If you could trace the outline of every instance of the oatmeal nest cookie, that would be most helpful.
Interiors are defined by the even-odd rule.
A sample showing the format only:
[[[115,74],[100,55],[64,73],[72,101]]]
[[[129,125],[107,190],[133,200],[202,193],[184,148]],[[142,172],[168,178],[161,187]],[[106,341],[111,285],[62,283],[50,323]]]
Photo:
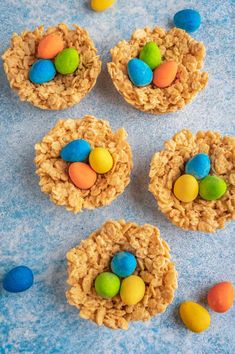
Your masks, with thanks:
[[[81,241],[80,245],[72,249],[67,253],[68,267],[68,283],[71,287],[66,294],[69,304],[73,305],[80,309],[80,317],[94,321],[99,325],[103,325],[115,329],[119,328],[128,329],[128,325],[130,321],[147,320],[159,313],[164,312],[169,304],[173,301],[174,293],[177,287],[177,274],[175,267],[170,258],[169,248],[166,242],[160,238],[160,233],[157,227],[147,224],[141,226],[131,222],[127,223],[123,220],[118,221],[108,221],[98,230],[93,233],[85,240]],[[127,305],[123,304],[119,295],[111,299],[105,299],[97,295],[94,286],[94,280],[99,273],[109,270],[110,262],[114,254],[119,251],[130,251],[136,256],[138,264],[134,274],[138,275],[144,280],[146,287],[145,296],[137,305]]]
[[[79,102],[94,86],[101,69],[101,63],[97,55],[97,51],[87,31],[74,24],[73,29],[69,29],[64,23],[60,23],[57,27],[50,27],[45,32],[43,26],[38,27],[33,31],[24,31],[19,35],[14,33],[11,41],[11,45],[2,56],[4,63],[4,69],[11,87],[16,90],[19,96],[22,101],[27,101],[42,109],[57,110],[65,109]],[[80,63],[78,68],[72,75],[62,75],[58,73],[52,81],[40,85],[32,83],[28,77],[30,68],[37,58],[36,53],[39,41],[46,35],[51,33],[55,33],[62,37],[65,47],[73,47],[77,49],[80,54]]]
[[[133,165],[131,148],[127,141],[127,134],[124,128],[120,128],[115,132],[112,131],[108,121],[98,119],[92,116],[87,115],[82,119],[75,119],[59,120],[55,126],[40,142],[35,145],[36,155],[35,159],[36,169],[36,173],[40,178],[39,184],[41,188],[42,192],[49,194],[50,198],[55,204],[65,206],[67,210],[77,213],[83,208],[92,209],[109,204],[122,193],[130,181],[130,175]],[[106,147],[112,155],[113,159],[113,167],[109,172],[102,175],[98,174],[97,180],[92,188],[88,190],[82,190],[78,188],[71,182],[68,172],[69,163],[61,159],[60,154],[62,148],[74,139],[84,139],[88,141],[92,148],[97,147]]]
[[[168,32],[161,28],[157,27],[153,29],[147,28],[143,29],[139,29],[134,32],[130,41],[122,41],[110,51],[113,61],[107,64],[109,73],[116,88],[127,102],[139,110],[154,114],[161,114],[170,112],[174,112],[182,108],[193,99],[194,96],[206,86],[208,79],[208,73],[199,71],[202,68],[205,55],[205,48],[203,43],[197,41],[184,31],[177,28],[173,28]],[[144,87],[137,87],[133,85],[128,76],[127,69],[128,61],[132,58],[138,57],[141,50],[148,41],[154,41],[159,46],[163,61],[175,60],[179,65],[176,78],[172,84],[166,88],[158,88],[152,84]]]
[[[211,131],[199,131],[195,136],[188,130],[185,129],[178,133],[170,140],[165,142],[165,150],[156,153],[153,157],[150,166],[150,179],[149,190],[154,196],[158,203],[159,209],[176,225],[184,229],[189,230],[207,232],[213,232],[224,227],[226,221],[235,220],[235,138],[230,136],[222,136],[218,133]],[[175,182],[180,175],[184,173],[185,163],[196,154],[204,152],[209,155],[211,162],[211,174],[221,177],[227,182],[227,191],[223,197],[217,200],[211,201],[203,200],[199,195],[193,202],[187,203],[181,202],[174,196],[173,187]]]

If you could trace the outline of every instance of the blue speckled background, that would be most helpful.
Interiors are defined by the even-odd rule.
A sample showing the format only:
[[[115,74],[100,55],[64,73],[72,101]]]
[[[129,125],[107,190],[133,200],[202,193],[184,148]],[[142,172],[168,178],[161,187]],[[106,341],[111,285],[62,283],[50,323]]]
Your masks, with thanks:
[[[0,277],[14,265],[25,264],[32,268],[35,274],[35,285],[28,291],[21,294],[6,293],[0,286],[0,353],[69,354],[151,353],[170,354],[178,353],[195,354],[235,353],[235,308],[225,314],[211,313],[212,320],[210,329],[199,335],[186,331],[177,315],[177,307],[181,301],[191,299],[203,303],[207,289],[216,282],[224,280],[234,280],[235,234],[234,224],[227,225],[225,229],[212,235],[186,232],[171,225],[157,209],[154,199],[147,190],[149,162],[153,153],[162,148],[164,140],[168,139],[177,131],[185,127],[195,132],[200,129],[218,130],[223,134],[235,134],[232,71],[234,64],[232,37],[232,1],[224,0],[160,1],[118,0],[115,6],[103,13],[94,13],[89,9],[88,1],[76,0],[23,0],[0,0],[0,33],[1,53],[7,48],[12,32],[20,32],[26,28],[31,29],[42,23],[47,26],[63,21],[69,24],[76,23],[87,28],[93,38],[103,61],[103,70],[94,89],[79,105],[62,112],[42,111],[26,103],[20,103],[16,95],[10,89],[1,65],[0,71],[1,161],[1,204]],[[112,331],[79,318],[75,308],[67,305],[64,294],[66,287],[66,270],[65,253],[110,218],[123,218],[141,223],[157,224],[172,250],[172,255],[179,273],[179,287],[174,302],[165,313],[146,323],[133,323],[128,331]],[[35,145],[60,117],[81,117],[88,113],[103,118],[109,119],[114,130],[123,125],[129,134],[129,141],[133,149],[135,165],[131,183],[124,193],[111,206],[83,213],[76,216],[51,203],[46,195],[40,192],[33,162]],[[128,39],[135,28],[157,25],[170,28],[174,13],[187,6],[201,11],[202,27],[192,36],[204,42],[207,48],[205,67],[210,76],[209,85],[192,103],[179,113],[157,117],[136,111],[123,100],[115,90],[107,73],[106,63],[109,58],[109,49],[123,38]]]

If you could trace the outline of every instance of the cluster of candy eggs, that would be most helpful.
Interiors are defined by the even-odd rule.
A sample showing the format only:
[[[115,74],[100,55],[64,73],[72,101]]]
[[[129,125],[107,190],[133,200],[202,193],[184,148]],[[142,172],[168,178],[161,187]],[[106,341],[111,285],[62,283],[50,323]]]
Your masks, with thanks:
[[[174,185],[174,194],[176,198],[183,202],[191,202],[196,199],[199,194],[202,199],[209,201],[220,199],[226,192],[227,188],[226,182],[222,178],[213,175],[209,175],[211,167],[210,159],[208,155],[204,153],[199,153],[187,161],[185,168],[185,174],[181,175],[176,181]]]
[[[80,56],[78,52],[75,48],[64,48],[64,43],[62,39],[59,35],[53,33],[43,37],[38,44],[37,53],[38,60],[34,62],[30,69],[29,74],[29,78],[32,83],[37,84],[42,84],[53,80],[57,72],[63,75],[71,74],[75,72],[79,65],[80,61]]]
[[[178,68],[178,64],[174,60],[163,62],[162,64],[162,59],[160,50],[156,43],[151,41],[144,45],[140,53],[139,58],[134,58],[130,59],[127,65],[127,69],[129,77],[133,84],[138,87],[143,87],[148,85],[152,82],[156,86],[159,88],[164,88],[170,86],[173,82],[175,80]]]
[[[193,332],[198,333],[202,332],[209,328],[211,320],[209,312],[205,308],[199,304],[195,302],[191,301],[186,301],[181,304],[179,309],[179,313],[182,320],[186,327]],[[233,305],[234,299],[234,289],[232,283],[225,281],[217,284],[210,288],[207,295],[207,302],[210,308],[214,311],[218,313],[224,313],[228,311]]]
[[[111,261],[111,268],[112,272],[105,272],[101,273],[96,277],[95,282],[95,289],[97,294],[102,297],[109,299],[119,294],[123,303],[126,305],[135,305],[143,299],[145,292],[145,284],[141,277],[133,274],[136,268],[137,264],[136,258],[132,253],[123,251],[115,254]],[[123,278],[121,282],[120,278]]]
[[[68,171],[70,178],[75,186],[81,189],[90,189],[95,183],[97,179],[97,174],[104,174],[108,172],[112,169],[113,165],[113,160],[112,156],[108,150],[102,147],[97,147],[92,150],[89,142],[83,139],[78,139],[72,141],[63,147],[60,153],[61,158],[66,161],[70,163]]]

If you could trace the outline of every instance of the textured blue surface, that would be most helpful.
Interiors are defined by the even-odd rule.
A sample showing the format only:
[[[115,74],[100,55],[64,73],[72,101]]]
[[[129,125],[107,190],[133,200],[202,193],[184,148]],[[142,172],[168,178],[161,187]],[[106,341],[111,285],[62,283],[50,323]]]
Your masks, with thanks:
[[[146,353],[167,353],[207,354],[235,352],[235,308],[223,315],[212,313],[212,325],[207,332],[197,335],[189,332],[182,326],[177,314],[177,307],[181,301],[190,299],[204,302],[206,290],[217,281],[234,280],[234,224],[230,223],[224,230],[211,235],[183,231],[171,225],[157,209],[152,195],[147,191],[149,162],[153,153],[162,148],[164,140],[169,138],[177,131],[185,127],[195,132],[199,129],[219,130],[224,134],[234,134],[234,108],[232,92],[232,71],[234,64],[232,41],[232,2],[227,0],[160,1],[118,0],[116,5],[103,13],[95,13],[89,10],[87,2],[80,0],[45,0],[31,1],[1,0],[0,35],[1,51],[7,48],[12,32],[20,32],[26,28],[31,29],[40,24],[52,25],[64,20],[69,24],[76,23],[87,28],[95,41],[103,62],[103,70],[94,89],[79,105],[62,112],[41,111],[26,103],[20,103],[15,93],[10,90],[1,65],[0,71],[1,161],[1,200],[0,277],[15,265],[25,264],[33,269],[35,276],[35,285],[23,294],[7,294],[0,286],[0,353],[32,353],[36,354],[53,353],[73,354]],[[111,331],[79,318],[75,308],[67,305],[64,294],[66,287],[66,270],[65,253],[109,218],[123,218],[141,223],[147,222],[158,225],[162,235],[170,245],[179,275],[179,287],[174,302],[165,313],[146,323],[133,323],[128,331]],[[131,183],[125,192],[110,206],[75,216],[50,202],[47,196],[40,192],[33,162],[34,154],[34,144],[62,117],[81,117],[87,113],[109,119],[114,129],[124,125],[129,134],[129,141],[133,149],[135,165]],[[205,66],[210,76],[208,87],[189,105],[179,113],[157,117],[139,112],[130,107],[115,90],[107,73],[105,64],[109,58],[109,49],[123,38],[129,38],[134,29],[147,25],[158,25],[170,28],[174,14],[181,9],[190,7],[200,11],[202,18],[202,26],[193,36],[205,43],[207,50]]]

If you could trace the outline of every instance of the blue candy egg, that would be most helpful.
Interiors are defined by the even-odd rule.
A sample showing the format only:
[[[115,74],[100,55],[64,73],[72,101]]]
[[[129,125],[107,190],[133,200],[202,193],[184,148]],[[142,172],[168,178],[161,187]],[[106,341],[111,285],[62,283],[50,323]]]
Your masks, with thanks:
[[[127,277],[131,275],[134,272],[137,265],[137,262],[135,257],[132,253],[128,252],[117,252],[112,259],[111,264],[111,268],[113,272],[114,273],[120,277]]]
[[[41,59],[37,61],[31,66],[29,73],[29,77],[30,81],[36,84],[42,84],[50,81],[54,78],[56,74],[56,70],[54,64],[51,60],[43,59]]]
[[[143,61],[139,59],[135,58],[130,60],[129,61],[127,67],[129,77],[133,84],[136,86],[142,87],[147,85],[151,83],[153,78],[153,73],[150,67]]]
[[[63,160],[70,162],[81,162],[85,161],[88,157],[91,151],[91,147],[89,143],[85,140],[81,139],[77,139],[72,141],[66,145],[65,145],[61,151],[60,155]]]
[[[200,26],[201,22],[201,18],[200,13],[192,9],[185,9],[178,12],[174,15],[174,22],[175,26],[184,30],[188,32],[193,32],[197,30]]]
[[[31,269],[26,266],[17,266],[9,271],[5,276],[3,280],[3,288],[9,292],[11,292],[15,293],[24,291],[31,287],[33,284],[33,274]]]
[[[188,174],[192,175],[197,179],[201,179],[205,177],[209,174],[211,166],[210,160],[208,155],[204,153],[199,153],[187,161],[185,168],[185,173]]]

